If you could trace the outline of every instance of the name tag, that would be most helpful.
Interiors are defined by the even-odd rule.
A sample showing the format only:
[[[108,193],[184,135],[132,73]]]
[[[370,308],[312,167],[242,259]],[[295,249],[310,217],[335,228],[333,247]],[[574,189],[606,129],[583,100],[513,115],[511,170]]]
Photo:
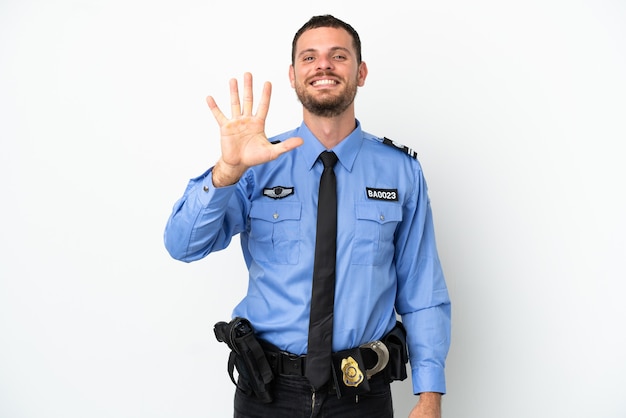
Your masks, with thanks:
[[[396,189],[381,189],[366,187],[367,198],[371,199],[389,201],[399,201],[398,190]]]

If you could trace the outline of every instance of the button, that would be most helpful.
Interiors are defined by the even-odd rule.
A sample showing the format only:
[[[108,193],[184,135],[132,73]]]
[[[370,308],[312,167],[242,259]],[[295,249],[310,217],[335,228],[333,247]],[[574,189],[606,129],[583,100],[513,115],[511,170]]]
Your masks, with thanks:
[[[273,216],[274,219],[278,219],[279,216],[278,213],[274,213]]]
[[[380,218],[380,220],[383,221],[385,220],[384,214],[383,216],[381,213]]]
[[[209,191],[209,187],[205,185],[204,187],[203,185],[203,190],[204,192],[208,192]]]

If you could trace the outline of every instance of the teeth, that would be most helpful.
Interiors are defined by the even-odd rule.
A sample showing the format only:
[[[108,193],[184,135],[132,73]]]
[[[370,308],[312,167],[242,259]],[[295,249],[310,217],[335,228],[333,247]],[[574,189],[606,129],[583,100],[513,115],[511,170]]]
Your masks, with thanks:
[[[337,83],[333,80],[323,79],[325,80],[319,80],[314,82],[313,84],[314,86],[321,85],[333,85]]]

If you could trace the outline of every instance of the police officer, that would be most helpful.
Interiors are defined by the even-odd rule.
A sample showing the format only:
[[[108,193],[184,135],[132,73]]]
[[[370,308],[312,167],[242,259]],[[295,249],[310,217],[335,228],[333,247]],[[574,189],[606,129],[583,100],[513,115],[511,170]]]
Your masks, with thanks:
[[[426,182],[415,152],[391,140],[367,133],[355,116],[354,99],[358,88],[364,85],[369,69],[361,57],[361,44],[358,34],[350,25],[330,15],[314,16],[299,29],[293,40],[289,80],[303,106],[303,122],[299,127],[269,139],[264,132],[272,86],[265,82],[257,110],[253,111],[252,74],[244,73],[242,98],[236,78],[230,81],[231,116],[227,118],[211,96],[206,101],[220,128],[222,155],[211,169],[191,180],[182,197],[175,204],[165,230],[165,245],[172,257],[189,263],[228,246],[234,235],[238,233],[249,275],[248,293],[234,309],[233,317],[246,319],[271,363],[270,401],[258,398],[240,373],[235,399],[235,417],[294,417],[305,416],[362,417],[393,417],[390,381],[398,377],[400,349],[388,355],[397,370],[389,373],[390,365],[370,376],[366,371],[385,356],[377,344],[399,328],[396,319],[399,314],[406,334],[414,393],[420,395],[410,417],[440,417],[440,398],[446,392],[444,369],[450,338],[450,302],[436,247]],[[304,371],[307,353],[316,231],[318,189],[323,166],[317,156],[328,149],[336,155],[337,212],[336,267],[332,352],[354,354],[333,357],[333,374],[322,387],[312,387]],[[376,353],[370,361],[366,352]]]

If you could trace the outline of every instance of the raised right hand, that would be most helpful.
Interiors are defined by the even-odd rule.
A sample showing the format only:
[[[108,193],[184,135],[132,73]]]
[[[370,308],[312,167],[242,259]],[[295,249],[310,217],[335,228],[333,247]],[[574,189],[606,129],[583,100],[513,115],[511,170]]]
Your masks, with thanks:
[[[206,101],[220,128],[222,155],[213,170],[213,184],[217,187],[225,186],[236,183],[246,170],[250,167],[272,161],[282,154],[300,146],[304,141],[298,137],[293,137],[276,144],[270,143],[265,132],[265,122],[269,107],[271,92],[271,83],[265,82],[263,87],[261,99],[258,106],[256,114],[252,115],[253,101],[252,77],[250,73],[244,73],[243,109],[241,104],[237,79],[230,79],[231,119],[227,118],[219,108],[212,96],[208,96]]]

